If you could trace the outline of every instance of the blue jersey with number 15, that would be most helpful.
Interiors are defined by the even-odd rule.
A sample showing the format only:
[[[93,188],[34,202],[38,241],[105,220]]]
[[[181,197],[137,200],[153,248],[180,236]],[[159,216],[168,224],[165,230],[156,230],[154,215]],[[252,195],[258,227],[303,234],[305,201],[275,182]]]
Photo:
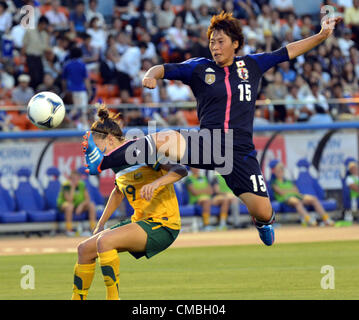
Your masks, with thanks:
[[[190,86],[197,100],[197,112],[201,128],[216,129],[222,129],[226,132],[230,129],[234,129],[235,145],[247,150],[254,148],[252,140],[253,132],[253,123],[255,106],[260,80],[263,74],[269,69],[282,62],[289,60],[287,48],[283,47],[273,52],[267,53],[253,54],[235,57],[233,64],[226,67],[220,67],[214,61],[203,58],[194,58],[178,64],[164,64],[164,78],[171,80],[180,80],[185,84]]]

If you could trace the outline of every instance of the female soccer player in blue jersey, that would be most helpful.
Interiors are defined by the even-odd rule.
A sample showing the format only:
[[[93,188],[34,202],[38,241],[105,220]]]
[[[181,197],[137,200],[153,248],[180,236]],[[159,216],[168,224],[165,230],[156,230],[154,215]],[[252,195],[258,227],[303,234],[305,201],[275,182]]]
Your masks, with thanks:
[[[266,187],[256,155],[253,139],[253,122],[257,92],[261,77],[267,70],[280,63],[297,57],[316,47],[331,35],[340,18],[324,18],[321,31],[314,36],[292,43],[273,52],[240,56],[235,55],[244,44],[244,39],[239,21],[229,13],[222,13],[212,18],[208,31],[209,47],[214,60],[202,58],[191,59],[179,64],[167,64],[154,66],[146,74],[143,80],[143,87],[155,88],[159,79],[179,80],[190,86],[197,100],[197,110],[200,123],[199,138],[188,137],[187,133],[173,131],[153,134],[133,142],[139,145],[135,148],[146,153],[148,159],[148,155],[156,151],[189,166],[206,169],[215,169],[221,173],[229,187],[246,205],[253,219],[262,240],[267,245],[272,245],[274,241],[274,231],[272,225],[275,216],[268,197]],[[102,170],[114,167],[130,165],[124,148],[105,156],[94,146],[90,131],[86,137],[85,151],[90,173],[97,174]],[[223,173],[219,170],[227,165],[217,161],[222,155],[230,165],[230,171]],[[229,136],[232,143],[225,143]]]

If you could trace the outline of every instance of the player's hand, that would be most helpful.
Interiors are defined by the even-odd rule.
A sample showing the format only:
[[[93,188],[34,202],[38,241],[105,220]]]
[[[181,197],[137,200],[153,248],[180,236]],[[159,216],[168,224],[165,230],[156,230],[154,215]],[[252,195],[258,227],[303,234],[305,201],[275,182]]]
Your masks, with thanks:
[[[143,186],[140,191],[140,194],[141,198],[146,200],[149,201],[151,200],[155,191],[155,190],[159,188],[159,184],[155,181],[151,183]]]
[[[86,172],[90,174],[91,175],[97,175],[101,173],[102,172],[101,167],[101,166],[104,156],[103,152],[97,147],[93,139],[92,133],[89,130],[83,137],[82,148],[83,153],[84,151],[86,163],[85,167],[86,166],[87,167]]]
[[[157,80],[154,78],[145,77],[142,81],[142,83],[143,87],[147,88],[152,89],[156,88],[157,84]]]
[[[336,25],[342,21],[342,17],[328,17],[323,19],[321,25],[322,27],[320,32],[318,33],[321,35],[326,39],[330,37],[332,34],[334,30]]]

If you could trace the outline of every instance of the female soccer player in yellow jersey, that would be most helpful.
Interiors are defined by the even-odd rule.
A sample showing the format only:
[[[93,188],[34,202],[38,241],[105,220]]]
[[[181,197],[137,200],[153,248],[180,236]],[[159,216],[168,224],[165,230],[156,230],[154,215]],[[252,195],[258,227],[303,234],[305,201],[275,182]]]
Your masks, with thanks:
[[[169,247],[178,236],[181,226],[179,208],[173,184],[187,175],[186,167],[176,164],[163,165],[159,163],[151,167],[145,164],[121,168],[112,168],[116,174],[115,186],[92,237],[80,243],[78,247],[78,259],[74,271],[73,300],[86,300],[95,271],[96,260],[98,256],[107,292],[107,300],[119,300],[119,259],[118,252],[128,251],[137,259],[144,256],[150,258]],[[93,124],[91,130],[95,142],[99,149],[110,153],[123,145],[127,143],[116,117],[110,115],[106,107],[101,107],[98,112],[99,120]],[[134,210],[132,218],[104,231],[104,225],[122,201],[126,197]]]

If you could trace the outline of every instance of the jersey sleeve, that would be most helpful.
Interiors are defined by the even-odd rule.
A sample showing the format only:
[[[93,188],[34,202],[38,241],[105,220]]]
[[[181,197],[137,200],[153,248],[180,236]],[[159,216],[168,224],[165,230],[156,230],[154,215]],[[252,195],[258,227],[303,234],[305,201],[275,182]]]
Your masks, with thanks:
[[[198,64],[203,63],[205,63],[207,60],[203,58],[195,58],[187,60],[181,63],[170,63],[164,64],[164,79],[171,80],[179,80],[188,85],[190,84],[191,80],[194,70]]]
[[[279,49],[269,53],[252,54],[248,55],[248,56],[256,61],[262,73],[265,73],[266,71],[280,63],[291,60],[289,58],[288,51],[286,47],[283,47]]]

